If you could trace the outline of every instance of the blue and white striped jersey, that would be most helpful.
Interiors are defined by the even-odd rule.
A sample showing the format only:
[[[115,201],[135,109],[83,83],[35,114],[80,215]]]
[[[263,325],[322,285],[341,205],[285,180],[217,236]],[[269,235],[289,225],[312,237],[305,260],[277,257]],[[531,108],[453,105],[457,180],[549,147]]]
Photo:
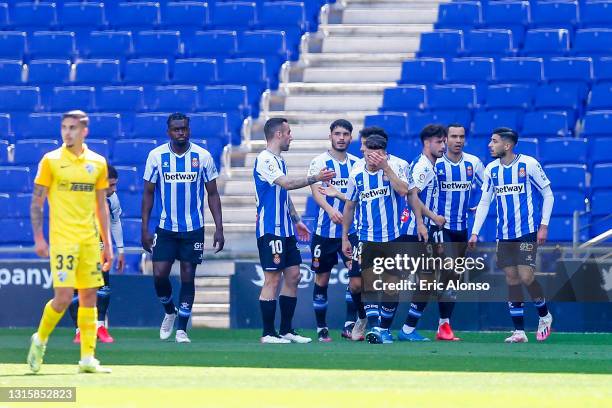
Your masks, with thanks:
[[[428,158],[424,154],[419,154],[413,161],[410,166],[408,174],[409,186],[411,190],[416,187],[420,190],[419,197],[426,207],[435,213],[439,191],[439,187],[434,166]],[[416,220],[414,212],[410,210],[409,218],[407,222],[403,222],[401,231],[402,235],[417,235]],[[424,222],[426,226],[432,225],[428,217],[424,217]]]
[[[437,203],[437,214],[444,216],[446,220],[444,228],[456,231],[467,230],[467,212],[469,208],[475,207],[475,205],[470,205],[472,186],[474,183],[481,187],[483,182],[483,176],[484,168],[480,159],[473,155],[467,153],[463,153],[461,159],[456,163],[452,162],[446,155],[437,160],[435,167],[439,185],[439,193]]]
[[[335,171],[336,177],[324,184],[332,186],[341,193],[345,194],[347,190],[349,176],[352,169],[358,158],[350,154],[347,154],[347,159],[342,163],[329,154],[328,151],[314,158],[311,162],[308,172],[308,176],[317,175],[321,170],[326,168]],[[332,222],[326,211],[319,206],[316,221],[316,225],[315,234],[327,238],[341,238],[342,234],[342,226]],[[325,197],[328,204],[341,213],[343,212],[345,203],[340,199],[329,197]],[[356,231],[354,225],[348,233],[352,234]]]
[[[360,241],[375,242],[386,242],[396,239],[399,235],[399,227],[400,213],[403,207],[403,197],[393,189],[389,180],[382,170],[373,173],[367,170],[365,161],[357,161],[350,174],[346,197],[350,200],[356,202],[359,210],[358,231]],[[393,157],[388,157],[389,164],[400,180],[407,182],[406,173],[407,162]]]
[[[122,226],[120,217],[122,213],[122,210],[118,196],[115,191],[111,196],[107,197],[107,203],[109,207],[110,217],[110,226],[111,234],[117,248],[117,249],[121,249],[124,247]]]
[[[204,184],[218,178],[218,173],[212,157],[208,151],[194,143],[190,143],[189,149],[181,155],[177,155],[172,150],[169,142],[152,150],[148,156],[143,179],[157,185],[158,192],[161,199],[161,210],[159,227],[165,230],[177,232],[186,232],[196,230],[204,226],[203,206],[204,190]]]
[[[257,156],[254,167],[253,174],[256,190],[257,219],[256,226],[256,236],[260,237],[266,234],[271,234],[281,237],[288,237],[294,235],[294,227],[290,216],[288,196],[288,191],[280,186],[273,183],[279,177],[287,175],[287,167],[283,158],[274,154],[267,150],[264,150]]]
[[[491,201],[495,197],[497,206],[497,239],[515,239],[537,231],[541,220],[541,196],[534,191],[534,187],[539,192],[551,184],[539,162],[532,157],[518,153],[513,162],[508,165],[502,165],[499,158],[487,165],[484,172],[483,191],[481,200]]]

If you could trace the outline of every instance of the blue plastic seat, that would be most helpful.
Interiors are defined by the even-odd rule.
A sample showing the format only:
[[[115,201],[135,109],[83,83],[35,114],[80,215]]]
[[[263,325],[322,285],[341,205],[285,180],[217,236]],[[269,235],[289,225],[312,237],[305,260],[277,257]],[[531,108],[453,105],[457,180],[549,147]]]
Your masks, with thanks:
[[[595,55],[609,55],[612,48],[612,28],[594,28],[592,29],[581,29],[576,32],[573,43],[572,53],[576,55],[594,56]]]
[[[172,82],[175,84],[214,84],[217,80],[217,61],[214,59],[190,58],[188,59],[178,59],[175,61]]]
[[[463,31],[460,30],[444,29],[421,33],[420,40],[420,48],[417,54],[418,57],[448,57],[457,55],[463,51],[464,41],[464,36]]]
[[[207,86],[200,90],[200,101],[202,110],[207,111],[225,111],[242,110],[247,109],[248,105],[247,94],[247,89],[245,86],[227,85],[222,86]]]
[[[572,218],[568,214],[563,216],[552,216],[550,220],[549,228],[548,233],[548,242],[571,242],[573,239],[573,225]]]
[[[131,30],[144,29],[151,29],[157,27],[160,22],[160,4],[153,2],[127,2],[117,4],[117,10],[109,20],[110,25],[119,29],[127,29]]]
[[[54,87],[52,93],[49,107],[51,111],[58,112],[63,112],[71,110],[79,109],[87,111],[93,110],[95,106],[95,88],[87,86],[68,86],[64,87]]]
[[[170,113],[138,113],[134,117],[132,137],[139,138],[162,138],[166,133],[167,126],[166,122]]]
[[[478,57],[470,57],[466,58],[454,58],[446,61],[446,77],[448,81],[456,83],[485,83],[494,79],[494,63],[492,58]]]
[[[554,28],[567,26],[572,27],[576,25],[579,19],[578,16],[578,3],[575,1],[562,0],[560,1],[540,1],[532,2],[532,7],[531,11],[532,17],[532,26],[537,27]]]
[[[537,109],[553,109],[576,110],[581,108],[583,100],[582,95],[583,91],[583,87],[581,84],[571,83],[555,83],[553,84],[541,84],[536,90],[536,92],[534,104]]]
[[[524,45],[521,54],[528,56],[566,55],[569,51],[570,36],[568,30],[562,29],[534,29],[526,32]]]
[[[431,109],[438,110],[449,110],[453,109],[466,110],[477,108],[476,87],[473,85],[459,85],[451,84],[449,85],[435,85],[430,88],[428,94],[428,104]]]
[[[529,138],[521,137],[518,144],[516,145],[515,150],[516,153],[524,154],[533,157],[538,161],[540,157],[540,144],[537,138]]]
[[[19,135],[21,138],[42,139],[46,138],[49,139],[54,139],[58,138],[60,131],[62,113],[32,113],[28,115],[27,124],[28,124]]]
[[[58,140],[38,139],[30,139],[28,140],[17,140],[15,144],[15,154],[14,163],[17,165],[21,165],[25,166],[30,165],[34,165],[40,162],[45,153],[56,149],[60,146]]]
[[[543,164],[560,163],[585,164],[587,163],[588,157],[587,140],[579,138],[550,138],[544,140],[540,148],[541,161]]]
[[[40,88],[33,86],[4,86],[0,88],[0,111],[4,112],[21,111],[25,111],[30,112],[39,110],[41,107],[41,103]]]
[[[306,2],[282,1],[265,2],[260,5],[259,21],[262,28],[275,29],[296,29],[300,31],[304,31],[308,30],[309,26],[305,8]]]
[[[589,145],[589,164],[606,163],[612,163],[612,153],[609,148],[609,147],[612,142],[612,137],[608,133],[608,137],[602,137],[589,139],[588,143]]]
[[[120,82],[120,61],[115,59],[85,59],[83,60],[78,60],[75,65],[75,83],[82,84],[107,84]]]
[[[455,28],[462,29],[465,27],[474,27],[482,22],[482,9],[480,3],[477,2],[459,1],[454,2],[439,4],[438,15],[438,20],[434,28]]]
[[[191,134],[193,138],[203,139],[216,138],[220,139],[226,143],[229,141],[229,130],[227,114],[223,113],[209,112],[201,112],[190,115],[190,124]]]
[[[597,164],[593,167],[591,183],[591,187],[593,190],[602,189],[608,189],[612,188],[612,163],[603,163],[601,164]]]
[[[515,53],[512,34],[510,30],[498,29],[484,29],[480,30],[473,30],[469,32],[467,36],[466,53],[471,56],[483,56],[487,57],[504,56],[513,56]]]
[[[364,127],[377,126],[382,127],[390,137],[405,137],[408,133],[408,116],[406,113],[395,112],[383,114],[371,115],[366,116],[364,122]]]
[[[138,84],[163,84],[168,82],[169,78],[169,67],[168,60],[166,59],[140,58],[142,59],[133,59],[128,61],[125,66],[124,79],[125,83]]]
[[[131,191],[120,191],[118,195],[121,203],[122,213],[122,218],[140,218],[142,213],[141,210],[142,193],[139,191],[129,192]],[[118,184],[123,182],[123,180],[119,179]]]
[[[0,245],[21,246],[33,246],[33,239],[30,221],[26,218],[7,218],[2,220],[4,234],[0,234]]]
[[[612,213],[612,190],[599,190],[594,193],[591,202],[591,211],[594,216],[607,216]]]
[[[186,53],[191,56],[200,57],[228,57],[236,55],[238,52],[238,41],[236,31],[216,30],[209,31],[202,31],[196,32],[188,47],[186,47]]]
[[[522,135],[527,137],[531,136],[535,137],[544,136],[554,136],[561,137],[571,135],[568,115],[566,112],[546,111],[535,111],[533,112],[527,112],[524,116]]]
[[[445,77],[445,61],[441,58],[419,58],[405,61],[402,64],[401,78],[398,82],[402,84],[440,83],[444,81]]]
[[[3,218],[28,218],[30,214],[30,206],[32,195],[28,193],[0,193],[0,212],[3,216]]]
[[[146,139],[121,139],[123,140],[118,140],[114,143],[113,154],[113,163],[117,165],[130,165],[141,166],[145,164],[149,152],[157,146],[156,140]]]
[[[68,82],[70,78],[71,64],[70,60],[46,59],[42,59],[38,60],[33,60],[29,63],[28,78],[28,82],[31,84],[64,84]]]
[[[523,43],[524,31],[524,27],[530,23],[530,7],[528,1],[501,1],[499,2],[490,2],[484,10],[483,26],[489,28],[499,28],[508,29],[512,31],[514,43],[514,47],[518,47]]]
[[[595,237],[601,234],[606,233],[612,228],[612,219],[604,216],[605,217],[593,217],[590,226],[590,237]]]
[[[494,129],[500,127],[508,127],[520,132],[520,120],[522,115],[516,111],[502,111],[504,110],[486,111],[480,110],[475,112],[470,134],[477,137],[480,136],[490,137]]]
[[[183,111],[192,112],[198,107],[198,89],[196,86],[178,85],[173,85],[171,86],[159,86],[155,88],[155,101],[154,106],[157,111]]]
[[[442,111],[430,112],[419,112],[408,115],[408,128],[410,136],[418,136],[422,129],[429,124],[442,124],[444,125],[452,123],[458,123],[463,125],[465,129],[469,129],[471,121],[471,115],[469,110],[440,110]]]
[[[498,60],[495,66],[495,70],[496,80],[503,83],[524,82],[541,82],[544,78],[544,63],[542,58],[528,57],[512,57],[510,58],[502,58]]]
[[[586,165],[570,164],[552,164],[544,166],[545,172],[551,182],[552,189],[565,190],[574,190],[579,189],[580,191],[584,191],[586,187]]]
[[[593,77],[596,82],[607,81],[612,81],[612,57],[602,57],[594,59],[593,64]]]
[[[55,3],[48,2],[44,3],[34,2],[24,2],[22,3],[16,3],[12,9],[11,16],[12,23],[15,27],[26,30],[49,29],[55,27],[57,23],[57,8]]]
[[[101,111],[116,112],[128,112],[143,110],[145,105],[144,98],[144,90],[142,86],[108,86],[101,88],[97,104]]]
[[[179,2],[168,2],[162,14],[162,26],[166,28],[176,28],[180,27],[181,31],[185,28],[190,29],[193,31],[200,30],[209,25],[210,23],[209,3],[190,1],[181,1]]]
[[[132,33],[129,31],[92,31],[89,37],[88,46],[88,54],[90,58],[110,58],[114,59],[119,58],[125,58],[133,53],[133,46]]]
[[[86,142],[88,148],[96,153],[101,155],[106,158],[108,163],[110,160],[110,151],[111,153],[109,141],[105,139],[94,139],[87,137]]]
[[[25,32],[19,31],[0,31],[0,58],[7,58],[23,60],[26,50],[27,36]]]
[[[547,81],[570,81],[588,83],[592,80],[593,70],[592,59],[587,57],[555,57],[547,59],[544,65],[544,70]]]
[[[97,30],[105,28],[106,24],[105,15],[105,3],[101,2],[74,2],[70,3],[65,3],[61,9],[60,12],[58,25],[63,29],[72,29],[81,30],[85,29],[92,30]]]
[[[182,54],[182,47],[181,43],[180,32],[175,30],[166,30],[164,31],[141,31],[136,35],[135,52],[136,56],[141,57],[166,58],[175,57]]]
[[[393,88],[388,88],[384,90],[382,107],[380,111],[398,111],[400,112],[424,110],[426,106],[427,94],[425,85],[403,85]]]
[[[257,8],[256,3],[250,2],[226,2],[222,3],[215,3],[212,14],[213,16],[212,23],[215,28],[224,29],[228,28],[235,29],[240,29],[255,28],[258,22],[257,15]]]
[[[12,135],[11,122],[11,118],[10,114],[2,113],[0,113],[0,139],[7,140],[8,140],[10,135]]]
[[[31,192],[34,174],[33,176],[29,167],[21,166],[0,166],[0,178],[3,182],[2,190],[5,192],[14,193],[27,193]]]
[[[612,136],[612,110],[602,110],[600,111],[590,111],[586,113],[583,119],[581,136],[588,138],[591,137]]]
[[[7,3],[0,3],[0,27],[1,29],[5,29],[10,26],[9,17],[9,8]]]
[[[143,174],[139,173],[138,168],[134,166],[125,166],[117,165],[113,167],[117,170],[119,183],[117,185],[117,189],[120,193],[123,192],[138,192],[142,191],[143,187]]]
[[[114,113],[94,113],[89,115],[90,122],[89,127],[89,137],[97,139],[115,139],[122,136],[121,118],[120,114]]]
[[[37,31],[31,34],[29,45],[29,53],[31,58],[65,58],[72,59],[77,53],[76,46],[75,33],[68,31]]]
[[[0,60],[0,84],[5,85],[18,85],[22,83],[23,66],[22,61],[18,60]]]
[[[271,81],[272,86],[275,87],[278,82],[278,73],[282,64],[290,58],[291,53],[288,48],[285,34],[283,31],[265,30],[260,30],[256,31],[249,31],[243,32],[239,42],[239,53],[241,57],[258,58],[265,58],[267,76]]]
[[[588,106],[588,110],[593,110],[612,109],[612,82],[604,82],[606,83],[595,84],[592,88]]]
[[[580,11],[580,18],[582,26],[589,27],[594,27],[598,28],[603,27],[612,27],[612,1],[605,1],[599,0],[597,1],[588,1],[581,4]]]
[[[583,192],[573,191],[554,191],[553,189],[554,198],[553,215],[558,216],[562,215],[567,216],[571,216],[574,211],[585,211],[585,195]]]
[[[267,80],[267,74],[265,64],[265,60],[254,58],[241,58],[237,59],[227,59],[223,61],[219,69],[219,80],[221,83],[232,84],[244,84],[259,83]]]
[[[9,145],[8,140],[2,139],[0,139],[0,165],[6,165],[8,162],[8,147]],[[6,137],[9,135],[8,134],[2,131],[1,133],[0,131],[0,137]]]

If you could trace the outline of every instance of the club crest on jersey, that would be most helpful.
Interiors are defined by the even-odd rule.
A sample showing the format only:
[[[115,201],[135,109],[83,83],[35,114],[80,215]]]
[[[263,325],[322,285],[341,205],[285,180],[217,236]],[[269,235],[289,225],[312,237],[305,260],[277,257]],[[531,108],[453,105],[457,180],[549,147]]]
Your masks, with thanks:
[[[404,208],[402,212],[401,217],[400,219],[401,223],[407,223],[410,217],[410,213],[408,209],[409,208]]]
[[[320,265],[319,259],[317,258],[313,258],[312,266],[315,268],[318,268]]]
[[[277,265],[279,265],[281,262],[280,255],[278,254],[274,254],[273,259],[273,263]]]
[[[169,167],[169,163],[168,162],[164,162],[162,165],[163,168],[167,168]]]
[[[525,168],[520,168],[519,171],[519,177],[523,178],[527,175],[526,174]]]
[[[199,162],[198,158],[194,157],[193,159],[192,157],[192,161],[191,164],[193,168],[198,168],[199,166]]]
[[[88,164],[85,165],[85,168],[89,174],[92,174],[94,170],[94,166],[88,163]]]
[[[471,177],[473,174],[473,170],[472,166],[467,166],[466,169],[466,173],[468,177]]]

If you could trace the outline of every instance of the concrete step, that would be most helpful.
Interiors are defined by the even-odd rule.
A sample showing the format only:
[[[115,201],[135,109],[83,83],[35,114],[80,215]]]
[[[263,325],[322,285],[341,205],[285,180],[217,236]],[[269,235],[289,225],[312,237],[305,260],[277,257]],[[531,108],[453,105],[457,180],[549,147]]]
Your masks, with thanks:
[[[445,3],[451,0],[344,0],[343,2],[347,8],[358,7],[362,8],[365,7],[374,8],[378,7],[383,8],[396,8],[405,7],[413,9],[416,8],[430,8],[436,6],[440,3]]]
[[[278,110],[270,111],[263,115],[260,114],[260,117],[284,117],[291,123],[312,123],[331,122],[339,118],[343,118],[352,122],[363,122],[365,116],[369,115],[378,114],[377,110],[365,111],[355,111],[336,109],[335,111],[321,112],[309,112],[290,110]]]
[[[243,208],[243,206],[254,206],[254,196],[234,195],[224,195],[221,197],[225,197],[227,202],[232,204],[225,204],[225,202],[222,203],[224,211],[227,208]],[[227,180],[248,180],[252,181],[252,173],[253,169],[245,167],[237,167],[232,169],[232,177]],[[305,202],[298,199],[293,199],[295,206],[304,206]]]
[[[230,281],[229,277],[195,277],[195,285],[198,290],[215,290],[218,288],[225,289],[229,289]]]
[[[322,52],[327,53],[374,53],[414,53],[419,49],[420,41],[420,37],[390,36],[332,36],[324,38],[322,46]]]
[[[225,313],[226,314],[208,314],[198,315],[194,314],[191,318],[192,326],[195,327],[223,328],[229,328],[230,323],[229,314]]]
[[[293,111],[304,111],[308,112],[315,111],[336,111],[340,110],[353,111],[375,111],[382,105],[382,95],[373,94],[355,95],[323,95],[289,95],[285,100],[285,109]]]
[[[387,82],[395,82],[400,78],[401,72],[401,65],[391,67],[364,66],[358,67],[309,67],[304,70],[303,77],[303,82],[310,83],[347,83],[347,85],[356,83]]]
[[[225,188],[229,188],[232,193],[237,195],[239,193],[245,196],[249,196],[254,198],[255,192],[255,188],[254,184],[252,180],[230,180]],[[298,196],[306,196],[311,194],[311,191],[309,187],[299,189],[291,191],[291,195],[292,199]],[[252,223],[247,226],[254,228],[256,223],[252,222]],[[307,166],[303,166],[304,170]]]
[[[232,177],[231,181],[243,181],[247,180],[252,182],[252,169],[248,167],[242,167],[238,168],[234,168],[232,171]],[[307,175],[308,170],[307,166],[292,165],[289,171],[289,177],[303,177]],[[294,200],[294,204],[296,208],[303,207],[304,203]],[[318,155],[325,150],[322,150],[318,152],[310,155],[311,159]],[[253,205],[254,201],[254,196],[253,199],[249,205]],[[238,208],[245,208],[243,207],[235,207]]]
[[[348,66],[352,67],[371,66],[389,66],[393,67],[399,65],[404,60],[415,57],[415,53],[378,53],[374,54],[370,53],[360,53],[303,53],[300,57],[300,61],[310,67],[341,67]]]
[[[192,309],[192,313],[201,315],[202,314],[206,314],[211,313],[215,314],[220,313],[229,313],[229,309],[230,307],[229,303],[194,303]]]
[[[319,28],[325,35],[339,35],[346,36],[357,35],[361,36],[368,35],[407,35],[418,36],[423,32],[431,31],[433,28],[433,24],[328,24],[324,25],[320,25]]]
[[[230,299],[229,287],[223,288],[219,288],[203,289],[198,287],[195,296],[195,303],[207,303],[216,304],[229,303]]]
[[[298,168],[307,168],[310,164],[311,160],[317,155],[310,152],[284,152],[282,155],[285,161],[288,165],[288,171],[291,176],[293,169]],[[254,164],[257,154],[255,153],[248,153],[245,158],[245,167],[252,168]]]
[[[254,198],[252,204],[247,206],[231,208],[223,208],[223,221],[230,223],[256,223],[256,211],[255,202]],[[205,219],[206,222],[212,222],[213,220],[211,214],[206,212]]]
[[[370,8],[362,7],[350,7],[344,10],[342,14],[342,23],[347,24],[430,24],[436,21],[438,16],[438,5],[435,4],[427,7],[404,7],[400,8],[394,7],[376,7],[375,11]]]

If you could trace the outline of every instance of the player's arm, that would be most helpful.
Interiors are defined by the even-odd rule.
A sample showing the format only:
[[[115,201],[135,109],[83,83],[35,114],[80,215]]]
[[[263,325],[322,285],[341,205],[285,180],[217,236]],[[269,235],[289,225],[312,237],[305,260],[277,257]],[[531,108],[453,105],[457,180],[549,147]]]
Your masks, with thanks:
[[[150,214],[153,207],[154,202],[155,184],[151,182],[145,180],[144,185],[142,201],[141,208],[141,241],[143,249],[148,252],[151,252],[153,244],[153,237],[149,234],[148,227],[150,218]]]
[[[352,250],[351,245],[349,239],[349,233],[354,221],[354,214],[355,210],[356,202],[351,200],[346,200],[343,212],[342,229],[342,250],[345,256],[350,258],[352,254]]]
[[[283,175],[280,176],[274,180],[274,184],[276,184],[287,190],[292,190],[301,188],[323,181],[328,181],[335,177],[335,173],[333,170],[323,169],[317,174],[312,176],[302,177],[291,177]]]
[[[482,194],[478,205],[476,211],[474,223],[469,241],[468,241],[470,248],[474,248],[478,239],[479,233],[486,219],[489,209],[491,201],[494,196],[494,188],[489,175],[485,170],[485,172],[482,189]]]
[[[290,196],[288,194],[288,201],[290,217],[292,221],[295,225],[297,230],[298,238],[302,241],[310,241],[310,231],[306,225],[302,222],[301,217],[297,211],[292,201]]]
[[[318,185],[317,187],[317,191],[323,196],[327,197],[336,198],[342,201],[342,202],[346,202],[347,200],[345,194],[342,193],[332,186],[326,186]]]
[[[423,215],[426,209],[431,213],[421,201],[418,195],[421,191],[416,187],[414,187],[408,191],[407,200],[414,214],[417,227],[417,235],[419,239],[425,242],[429,241],[428,240],[428,232],[427,228],[424,224]]]
[[[220,197],[215,179],[204,183],[207,192],[208,202],[208,206],[211,212],[215,225],[215,229],[213,246],[215,249],[215,253],[220,252],[224,246],[224,240],[222,216],[222,210]]]
[[[35,245],[35,251],[38,256],[45,258],[49,256],[49,248],[43,234],[43,224],[44,216],[43,211],[44,203],[47,197],[48,189],[46,186],[35,184],[30,207],[30,217]]]
[[[117,269],[119,272],[123,272],[125,261],[124,246],[122,225],[120,217],[122,212],[118,199],[117,200],[117,206],[109,208],[111,216],[110,219],[110,228],[111,236],[114,242],[117,249],[118,254],[117,265]]]
[[[96,214],[100,228],[100,237],[104,245],[102,256],[103,263],[102,268],[103,271],[109,271],[112,266],[113,257],[112,244],[110,237],[109,215],[109,211],[106,199],[106,188],[96,190]]]
[[[542,205],[542,216],[540,226],[537,233],[537,242],[540,246],[545,243],[547,239],[548,230],[548,226],[552,212],[554,201],[554,196],[550,184],[550,180],[549,180],[540,164],[536,160],[528,162],[527,167],[527,171],[531,184],[535,186],[542,195],[543,200]]]
[[[312,184],[310,186],[312,193],[313,198],[316,203],[328,214],[332,222],[336,224],[342,224],[342,213],[329,204],[325,198],[325,196],[321,193],[319,189],[324,187],[318,184]]]
[[[474,187],[470,193],[469,200],[469,211],[475,211],[480,199],[482,192],[482,187],[484,183],[484,169],[483,164],[479,159],[475,165],[474,173],[473,182],[478,188],[474,189]]]

